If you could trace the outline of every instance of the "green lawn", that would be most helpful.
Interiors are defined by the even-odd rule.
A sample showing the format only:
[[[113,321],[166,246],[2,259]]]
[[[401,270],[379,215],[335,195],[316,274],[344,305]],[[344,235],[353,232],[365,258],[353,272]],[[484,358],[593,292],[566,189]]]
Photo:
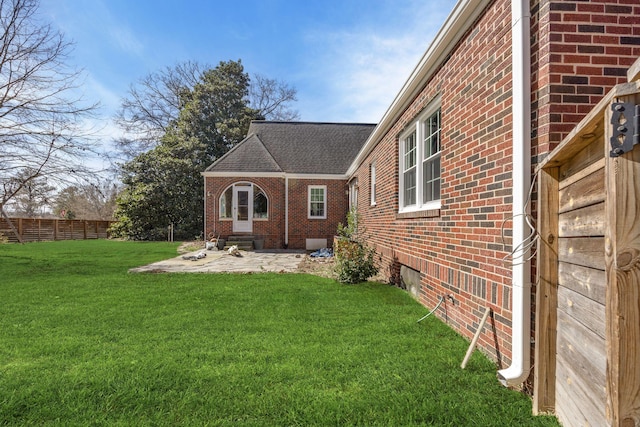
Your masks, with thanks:
[[[308,275],[256,274],[251,275],[163,274],[129,274],[126,269],[176,255],[176,244],[105,241],[74,241],[0,246],[0,425],[72,425],[299,426],[320,425],[405,426],[418,425],[453,426],[558,426],[554,417],[531,417],[531,402],[525,395],[505,389],[497,382],[495,365],[476,351],[465,371],[458,368],[469,343],[433,317],[416,324],[427,311],[401,290],[380,284],[342,285],[331,280]]]

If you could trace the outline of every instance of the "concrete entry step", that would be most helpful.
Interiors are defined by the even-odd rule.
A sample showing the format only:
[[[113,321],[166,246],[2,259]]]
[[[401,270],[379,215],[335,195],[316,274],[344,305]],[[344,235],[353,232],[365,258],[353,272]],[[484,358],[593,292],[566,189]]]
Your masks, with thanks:
[[[239,250],[248,251],[252,251],[253,249],[253,243],[251,242],[247,244],[246,243],[242,244],[240,244],[232,242],[226,242],[228,243],[224,246],[223,250],[227,251],[230,247],[235,246],[237,246]]]
[[[226,239],[229,241],[248,241],[253,242],[251,241],[255,240],[255,236],[251,235],[231,235]]]
[[[231,235],[226,239],[224,250],[228,250],[232,246],[237,246],[241,250],[248,251],[253,250],[253,243],[256,237],[252,235]]]

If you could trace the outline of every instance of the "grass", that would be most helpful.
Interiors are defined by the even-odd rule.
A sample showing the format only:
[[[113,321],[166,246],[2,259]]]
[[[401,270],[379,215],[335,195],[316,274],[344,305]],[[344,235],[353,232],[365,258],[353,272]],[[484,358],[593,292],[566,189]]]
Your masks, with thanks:
[[[127,268],[176,255],[176,244],[105,241],[77,241],[0,246],[0,425],[116,425],[307,426],[311,425],[456,426],[558,426],[554,417],[532,417],[530,400],[524,395],[501,387],[495,377],[496,366],[476,351],[465,371],[458,368],[469,344],[436,318],[415,323],[426,311],[403,291],[381,284],[341,285],[329,279],[300,274],[209,275],[201,274],[129,274]]]

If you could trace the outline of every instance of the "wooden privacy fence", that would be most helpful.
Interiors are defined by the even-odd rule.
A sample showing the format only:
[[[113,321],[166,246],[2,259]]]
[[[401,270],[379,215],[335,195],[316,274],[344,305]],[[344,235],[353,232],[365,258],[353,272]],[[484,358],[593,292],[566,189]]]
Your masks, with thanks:
[[[539,236],[536,318],[534,412],[554,411],[564,426],[640,426],[640,134],[640,59],[629,71],[629,83],[617,85],[538,167],[538,228]]]
[[[11,242],[31,242],[61,240],[79,240],[88,239],[109,238],[108,230],[111,224],[111,221],[91,220],[37,219],[31,218],[9,218],[20,238],[17,236],[5,217],[0,217],[0,234],[6,238]]]

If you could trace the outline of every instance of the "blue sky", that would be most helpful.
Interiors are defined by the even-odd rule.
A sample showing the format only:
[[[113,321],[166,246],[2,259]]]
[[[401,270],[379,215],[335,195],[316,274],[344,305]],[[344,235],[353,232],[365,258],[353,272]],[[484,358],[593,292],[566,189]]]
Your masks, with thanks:
[[[84,88],[86,99],[102,103],[101,113],[105,135],[113,135],[118,133],[109,121],[129,86],[148,74],[186,60],[215,65],[220,61],[241,59],[246,71],[285,81],[298,89],[298,102],[294,105],[304,121],[361,122],[378,122],[453,8],[455,0],[343,0],[311,1],[299,0],[187,1],[165,0],[41,0],[41,14],[75,44],[71,62],[85,71]]]

